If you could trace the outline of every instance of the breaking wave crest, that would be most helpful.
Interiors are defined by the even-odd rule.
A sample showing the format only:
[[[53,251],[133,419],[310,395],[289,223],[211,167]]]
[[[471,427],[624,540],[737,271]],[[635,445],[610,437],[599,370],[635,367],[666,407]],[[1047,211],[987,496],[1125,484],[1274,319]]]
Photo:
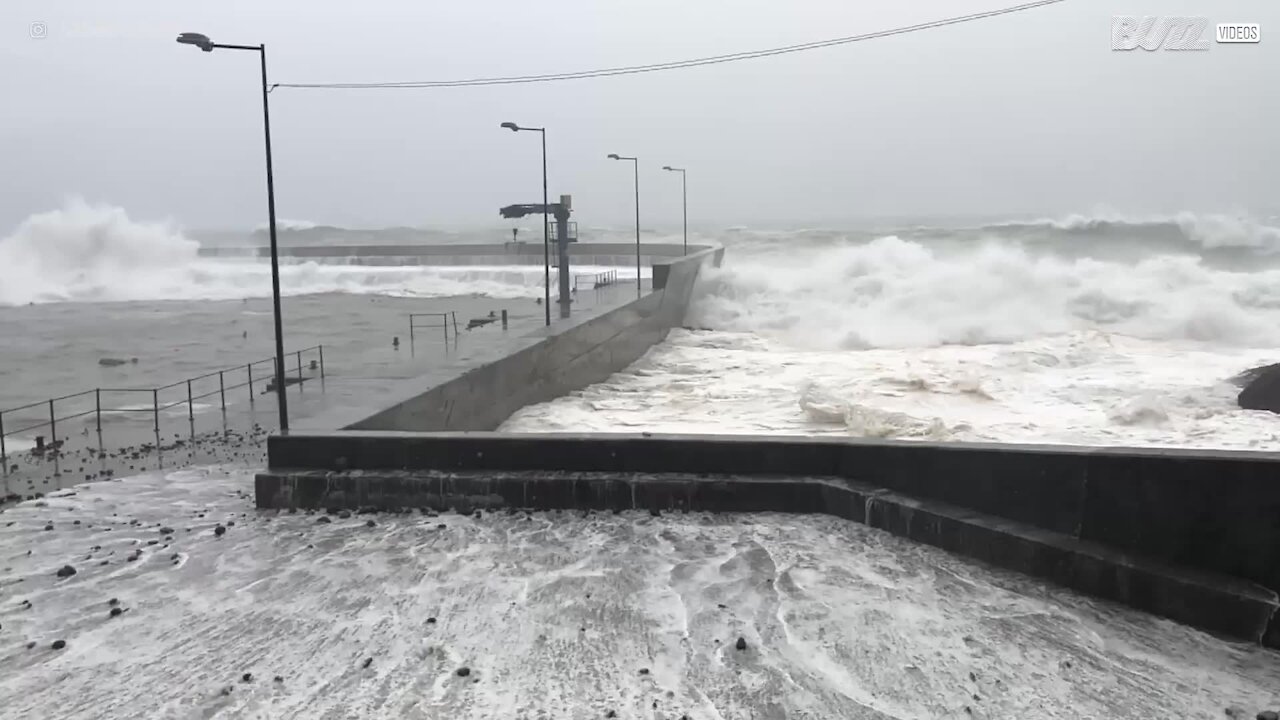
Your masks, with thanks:
[[[170,222],[136,222],[121,208],[73,200],[59,210],[32,215],[0,242],[0,305],[74,301],[224,300],[270,295],[270,264],[258,260],[200,257],[200,244]],[[287,295],[326,293],[378,294],[415,297],[483,295],[500,299],[540,296],[543,279],[541,267],[501,266],[374,266],[343,263],[285,262],[281,266],[282,292]],[[291,223],[296,232],[310,232],[306,223]],[[578,272],[596,272],[599,268],[581,267]]]
[[[710,329],[756,333],[806,349],[845,350],[1010,342],[1077,331],[1101,330],[1148,339],[1191,339],[1256,347],[1280,344],[1280,268],[1240,271],[1215,268],[1196,255],[1145,253],[1135,260],[1071,257],[1035,252],[1019,243],[992,238],[970,244],[943,246],[888,235],[866,242],[833,244],[796,253],[784,247],[727,255],[725,267],[709,271],[691,310],[689,322]]]

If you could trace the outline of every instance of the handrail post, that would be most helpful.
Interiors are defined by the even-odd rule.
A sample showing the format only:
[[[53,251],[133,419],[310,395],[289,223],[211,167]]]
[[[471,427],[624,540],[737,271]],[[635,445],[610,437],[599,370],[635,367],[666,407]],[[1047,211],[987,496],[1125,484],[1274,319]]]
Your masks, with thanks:
[[[224,371],[219,370],[218,374],[219,378],[219,388],[221,403],[221,407],[224,414],[226,410],[225,385],[224,378]]]
[[[409,317],[409,323],[411,346],[411,351],[413,347],[415,342],[414,314],[411,313]]]
[[[319,366],[320,376],[323,380],[325,377],[325,368],[323,350],[323,345],[318,345],[319,359]]]
[[[8,469],[7,456],[5,448],[5,436],[3,422],[3,412],[0,412],[0,466],[1,474],[8,475]]]
[[[56,419],[54,407],[54,400],[50,399],[48,403],[49,405],[49,412],[51,431],[51,442],[56,445],[57,441],[56,424]]]
[[[100,433],[102,429],[101,424],[101,388],[95,390],[95,404],[96,426],[97,432]]]
[[[189,421],[194,422],[194,414],[192,390],[192,382],[189,378],[186,382],[188,394]]]
[[[153,389],[153,407],[154,429],[158,436],[160,430],[159,417],[158,389]]]
[[[254,403],[252,364],[247,364],[246,366],[248,377],[248,387],[249,397],[251,405]]]
[[[303,371],[301,355],[301,351],[297,351],[295,354],[299,381],[298,383],[300,392],[304,389],[303,376]]]
[[[454,332],[455,338],[458,334],[457,321],[456,314],[456,310],[450,311],[452,318]]]

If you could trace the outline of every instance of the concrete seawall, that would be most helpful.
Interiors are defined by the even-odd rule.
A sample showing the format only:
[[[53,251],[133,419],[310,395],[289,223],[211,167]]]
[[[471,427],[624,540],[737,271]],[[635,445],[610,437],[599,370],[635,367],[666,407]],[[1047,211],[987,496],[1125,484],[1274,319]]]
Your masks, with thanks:
[[[652,290],[622,306],[581,313],[490,348],[487,352],[442,363],[435,371],[404,382],[390,394],[395,399],[375,405],[356,405],[308,420],[300,429],[315,430],[477,431],[495,429],[519,408],[559,397],[603,380],[634,362],[682,322],[702,267],[721,263],[723,248],[691,245],[686,256],[681,245],[644,245],[643,251],[656,253],[648,259],[653,267]],[[589,256],[619,255],[619,244],[584,247]],[[612,291],[624,292],[629,284],[623,279]],[[493,250],[501,255],[502,246],[469,246]],[[541,262],[541,247],[537,247],[537,261]]]
[[[506,507],[791,512],[833,514],[1228,636],[1280,648],[1280,623],[1275,622],[1280,582],[1280,457],[1275,454],[927,443],[805,438],[696,436],[443,434],[345,432],[315,436],[272,437],[269,442],[271,469],[258,477],[257,497],[260,507]]]

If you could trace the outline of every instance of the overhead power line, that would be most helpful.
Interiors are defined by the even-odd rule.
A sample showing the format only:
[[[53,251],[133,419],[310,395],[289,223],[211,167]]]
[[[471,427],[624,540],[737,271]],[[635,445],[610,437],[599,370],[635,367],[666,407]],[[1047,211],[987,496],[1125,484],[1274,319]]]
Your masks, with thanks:
[[[310,89],[394,89],[464,87],[549,82],[645,73],[711,65],[782,55],[837,46],[964,23],[1033,9],[1062,2],[1066,0],[1039,0],[1005,8],[959,16],[869,33],[775,48],[661,63],[551,74],[463,79],[387,82],[276,83],[271,87]]]

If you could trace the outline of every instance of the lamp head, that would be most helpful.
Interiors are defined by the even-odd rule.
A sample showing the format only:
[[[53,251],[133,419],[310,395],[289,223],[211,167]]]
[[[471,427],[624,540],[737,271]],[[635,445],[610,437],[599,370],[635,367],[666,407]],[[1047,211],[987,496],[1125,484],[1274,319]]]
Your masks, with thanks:
[[[612,153],[607,156],[610,159],[619,160],[621,159],[619,155],[617,154]]]
[[[205,35],[197,33],[181,33],[176,39],[177,43],[193,45],[198,47],[205,52],[211,52],[213,49],[213,42]]]
[[[502,128],[509,129],[514,132],[520,130],[520,127],[516,123],[510,122],[504,122],[499,126]]]

